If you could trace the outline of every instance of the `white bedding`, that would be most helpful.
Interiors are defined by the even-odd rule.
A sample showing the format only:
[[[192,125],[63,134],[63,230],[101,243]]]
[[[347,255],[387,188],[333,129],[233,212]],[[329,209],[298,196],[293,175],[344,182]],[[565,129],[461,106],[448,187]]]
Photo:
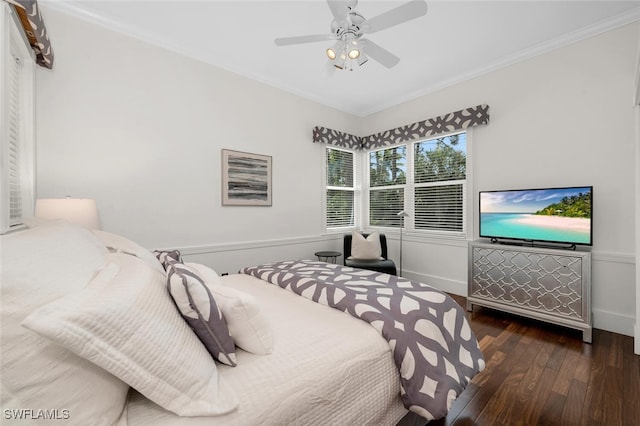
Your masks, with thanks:
[[[127,414],[128,426],[268,425],[309,425],[314,424],[353,425],[358,424],[395,425],[407,412],[399,397],[400,389],[397,369],[394,364],[388,344],[372,326],[340,311],[315,303],[248,275],[232,275],[221,278],[224,284],[251,294],[259,301],[262,309],[271,322],[274,338],[274,352],[267,355],[255,355],[238,349],[238,367],[231,367],[218,364],[219,374],[235,392],[239,401],[239,409],[229,414],[216,417],[180,417],[161,408],[134,391],[130,392]]]

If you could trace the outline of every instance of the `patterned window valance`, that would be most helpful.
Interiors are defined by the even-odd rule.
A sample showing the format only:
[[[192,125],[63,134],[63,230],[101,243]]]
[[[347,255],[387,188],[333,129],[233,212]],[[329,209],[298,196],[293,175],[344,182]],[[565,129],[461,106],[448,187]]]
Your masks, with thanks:
[[[322,127],[316,126],[313,130],[313,142],[325,143],[339,147],[353,149],[362,149],[362,138],[358,136]]]
[[[36,56],[36,63],[41,66],[50,69],[53,67],[54,57],[52,48],[46,28],[36,0],[3,0],[6,2],[15,6],[15,9],[24,30],[27,39]]]
[[[371,149],[437,135],[489,123],[489,105],[479,105],[468,108],[400,127],[363,137],[359,137],[354,135],[318,126],[313,129],[313,142],[325,143],[339,147],[354,149]]]

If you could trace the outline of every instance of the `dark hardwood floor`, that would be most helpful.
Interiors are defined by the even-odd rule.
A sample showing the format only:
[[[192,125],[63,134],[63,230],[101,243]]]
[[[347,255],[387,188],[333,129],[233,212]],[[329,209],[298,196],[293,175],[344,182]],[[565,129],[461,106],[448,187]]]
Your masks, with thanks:
[[[488,367],[473,379],[467,388],[454,403],[446,419],[430,422],[428,426],[461,425],[633,425],[640,426],[640,356],[633,354],[633,338],[600,330],[593,330],[593,344],[582,343],[582,332],[474,306],[474,313],[467,313],[484,355]],[[459,304],[465,307],[466,298],[452,295]]]

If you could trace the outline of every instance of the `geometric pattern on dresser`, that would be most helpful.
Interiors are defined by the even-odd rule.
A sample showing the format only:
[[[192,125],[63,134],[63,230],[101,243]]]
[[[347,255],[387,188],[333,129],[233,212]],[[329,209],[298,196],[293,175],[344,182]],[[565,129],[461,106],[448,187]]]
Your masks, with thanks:
[[[565,318],[583,319],[582,258],[578,257],[506,250],[475,248],[473,252],[473,264],[472,295],[490,300],[503,301],[514,305]]]

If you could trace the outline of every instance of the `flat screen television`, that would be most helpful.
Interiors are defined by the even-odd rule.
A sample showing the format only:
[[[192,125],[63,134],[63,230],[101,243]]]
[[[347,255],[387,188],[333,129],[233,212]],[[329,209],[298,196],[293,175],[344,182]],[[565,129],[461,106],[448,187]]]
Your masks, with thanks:
[[[592,206],[593,186],[571,187],[492,191],[479,191],[479,237],[488,238],[495,242],[503,242],[507,241],[535,243],[552,243],[575,248],[575,245],[592,245]]]

